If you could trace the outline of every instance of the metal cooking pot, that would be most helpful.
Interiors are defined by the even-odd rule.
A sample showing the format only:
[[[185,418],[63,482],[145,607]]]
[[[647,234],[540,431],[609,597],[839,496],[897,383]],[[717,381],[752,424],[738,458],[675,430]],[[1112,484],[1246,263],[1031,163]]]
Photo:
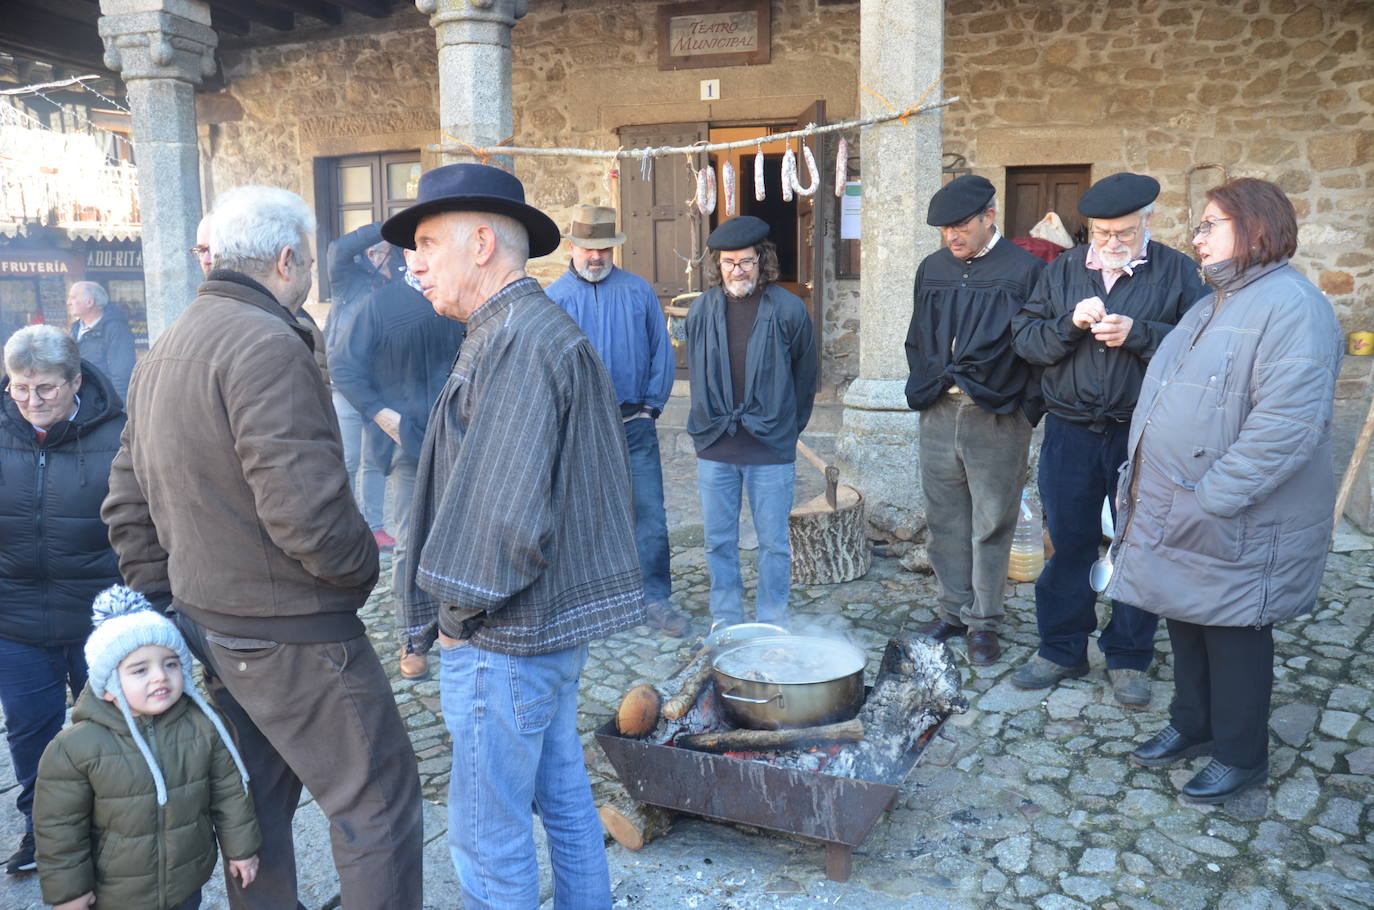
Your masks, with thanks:
[[[857,714],[864,700],[863,674],[866,658],[862,650],[846,642],[811,636],[792,635],[749,639],[724,647],[712,659],[712,676],[726,716],[736,726],[758,729],[801,728],[848,720]]]

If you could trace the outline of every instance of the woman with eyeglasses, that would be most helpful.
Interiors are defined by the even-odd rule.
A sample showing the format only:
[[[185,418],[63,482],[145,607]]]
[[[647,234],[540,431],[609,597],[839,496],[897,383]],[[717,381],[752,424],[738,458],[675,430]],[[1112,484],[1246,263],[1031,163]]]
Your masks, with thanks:
[[[99,513],[125,421],[121,401],[109,379],[81,359],[74,338],[54,325],[34,325],[16,331],[3,346],[5,376],[0,402],[0,697],[14,773],[19,786],[16,804],[25,819],[25,834],[5,870],[12,875],[36,868],[31,814],[37,765],[46,746],[63,725],[69,689],[74,698],[86,683],[86,669],[82,649],[91,628],[91,605],[97,593],[120,580],[119,567]]]
[[[1297,226],[1293,205],[1271,182],[1246,178],[1214,187],[1193,239],[1212,296],[1197,302],[1163,341],[1148,368],[1130,429],[1128,461],[1118,488],[1118,536],[1113,545],[1114,570],[1105,594],[1166,617],[1173,654],[1175,686],[1169,725],[1133,752],[1134,763],[1156,768],[1201,755],[1212,759],[1181,788],[1185,802],[1222,803],[1266,782],[1274,624],[1313,610],[1325,564],[1335,496],[1331,449],[1332,400],[1341,357],[1341,333],[1329,301],[1288,262],[1296,250]]]

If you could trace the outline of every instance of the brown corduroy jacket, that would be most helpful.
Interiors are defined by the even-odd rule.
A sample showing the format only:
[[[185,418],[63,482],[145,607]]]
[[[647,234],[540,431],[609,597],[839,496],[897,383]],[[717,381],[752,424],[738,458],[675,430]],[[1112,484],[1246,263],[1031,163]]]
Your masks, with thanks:
[[[364,632],[356,615],[379,575],[376,544],[351,495],[330,395],[314,360],[309,333],[261,285],[237,273],[216,270],[200,288],[197,298],[137,365],[129,392],[129,420],[111,471],[110,493],[101,510],[126,583],[158,602],[173,597],[176,608],[217,633],[287,642],[340,641]]]

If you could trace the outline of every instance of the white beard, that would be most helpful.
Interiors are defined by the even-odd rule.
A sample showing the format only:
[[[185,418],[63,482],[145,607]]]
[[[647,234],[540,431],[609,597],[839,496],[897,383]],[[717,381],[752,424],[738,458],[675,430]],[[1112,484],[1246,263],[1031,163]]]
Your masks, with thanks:
[[[608,276],[611,272],[612,266],[608,264],[599,268],[589,266],[585,268],[580,268],[574,265],[574,269],[579,276],[588,281],[594,283],[599,282]]]

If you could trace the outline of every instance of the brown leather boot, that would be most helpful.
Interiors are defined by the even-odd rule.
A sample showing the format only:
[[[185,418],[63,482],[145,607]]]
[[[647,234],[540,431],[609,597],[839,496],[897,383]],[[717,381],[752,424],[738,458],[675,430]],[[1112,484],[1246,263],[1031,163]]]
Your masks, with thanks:
[[[990,665],[1000,656],[1002,649],[998,633],[991,630],[982,630],[973,632],[968,635],[968,654],[970,663],[980,666]]]

